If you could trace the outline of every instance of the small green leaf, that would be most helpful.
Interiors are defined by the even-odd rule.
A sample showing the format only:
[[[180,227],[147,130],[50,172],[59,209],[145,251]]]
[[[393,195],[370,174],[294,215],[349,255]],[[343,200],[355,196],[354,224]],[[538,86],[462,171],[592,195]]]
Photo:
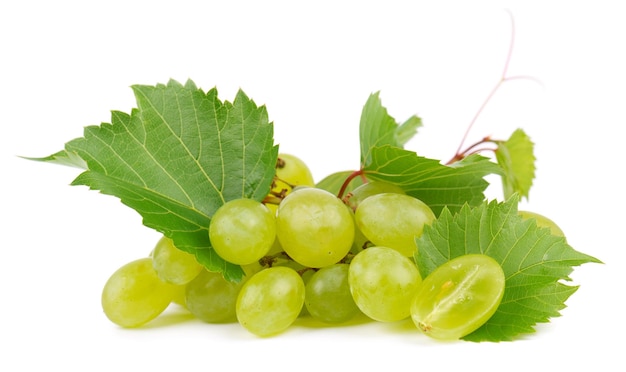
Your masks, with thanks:
[[[373,148],[388,145],[401,148],[417,133],[417,129],[422,125],[420,118],[414,115],[399,126],[395,119],[388,114],[386,108],[382,106],[379,96],[379,92],[371,94],[363,108],[360,121],[360,134],[361,164],[366,166],[371,163],[371,152]]]
[[[483,179],[486,175],[500,172],[498,165],[479,155],[472,155],[450,166],[442,165],[440,161],[419,156],[414,152],[387,145],[380,147],[375,147],[370,150],[371,161],[364,169],[366,176],[371,179],[383,181],[398,185],[404,189],[406,193],[419,199],[430,206],[433,211],[437,216],[445,207],[452,211],[458,211],[464,204],[479,205],[485,198],[483,193],[489,183]]]
[[[502,177],[504,196],[507,199],[516,193],[524,197],[528,198],[530,189],[535,176],[535,167],[534,144],[522,129],[516,129],[507,141],[497,141],[498,147],[495,153],[497,162],[504,170]]]
[[[261,201],[268,193],[273,179],[278,149],[273,143],[273,126],[268,121],[266,109],[258,106],[239,90],[233,103],[219,101],[215,88],[205,93],[189,81],[184,86],[174,80],[165,85],[133,87],[138,106],[131,113],[113,112],[111,122],[85,128],[84,136],[66,143],[65,154],[76,154],[86,162],[88,169],[74,180],[73,185],[83,185],[120,198],[122,202],[140,213],[146,226],[156,229],[172,239],[178,248],[194,254],[200,263],[212,271],[222,272],[227,279],[238,280],[244,275],[241,268],[223,260],[212,249],[208,234],[211,215],[227,201],[238,198],[249,198]],[[55,161],[64,158],[57,154]]]
[[[489,255],[501,264],[506,277],[504,298],[495,314],[480,328],[463,339],[473,341],[510,341],[520,334],[534,332],[533,327],[538,323],[547,322],[549,318],[559,316],[559,311],[565,307],[564,303],[578,288],[561,283],[570,280],[569,276],[575,266],[590,262],[601,263],[598,259],[579,252],[570,247],[564,238],[552,235],[549,229],[538,227],[534,220],[523,220],[517,213],[518,197],[514,196],[505,202],[485,202],[477,207],[464,206],[458,214],[453,214],[446,208],[433,224],[425,228],[422,236],[416,240],[418,248],[415,258],[421,274],[425,277],[442,264],[456,257],[466,254],[479,253]]]

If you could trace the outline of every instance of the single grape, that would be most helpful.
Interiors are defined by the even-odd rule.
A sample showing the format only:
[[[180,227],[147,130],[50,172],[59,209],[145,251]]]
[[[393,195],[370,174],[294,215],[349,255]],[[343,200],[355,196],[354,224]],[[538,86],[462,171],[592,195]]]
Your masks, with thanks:
[[[427,276],[417,290],[411,305],[411,317],[416,326],[426,334],[434,338],[445,340],[451,340],[458,339],[476,330],[488,320],[496,311],[504,294],[505,286],[505,276],[501,267],[493,258],[482,254],[469,254],[455,258],[440,266]]]
[[[315,188],[306,188],[288,195],[278,207],[276,219],[278,240],[286,253],[294,260],[307,267],[319,268],[337,263],[348,253],[353,243],[355,230],[353,218],[349,209],[334,195],[324,190]]]
[[[176,248],[171,239],[164,236],[160,238],[152,252],[153,266],[161,280],[172,284],[183,285],[187,283],[197,276],[203,268],[196,260],[194,255]]]
[[[165,282],[160,279],[153,267],[152,259],[148,257],[130,262],[116,270],[106,282],[102,292],[101,301],[105,315],[114,323],[124,327],[138,327],[154,319],[166,309],[176,294],[178,287]]]
[[[224,323],[236,321],[236,305],[237,297],[244,282],[232,282],[228,281],[219,273],[203,270],[196,278],[186,285],[185,296],[185,303],[187,308],[196,318],[209,323]]]
[[[550,229],[552,234],[556,236],[565,237],[565,235],[561,228],[552,220],[540,214],[533,212],[520,210],[518,213],[523,219],[535,219],[537,226]]]
[[[358,206],[362,201],[371,196],[383,193],[387,193],[406,194],[402,188],[396,185],[389,183],[381,181],[371,181],[364,184],[351,191],[346,199],[347,201],[347,205],[351,207],[354,210],[356,210]]]
[[[352,297],[348,280],[349,264],[336,264],[325,267],[312,274],[305,286],[305,306],[309,314],[314,318],[326,323],[341,323],[349,320],[360,312]]]
[[[368,240],[375,245],[389,247],[395,249],[407,257],[412,257],[417,249],[415,238],[421,236],[424,226],[433,222],[436,217],[430,208],[420,200],[410,196],[396,193],[383,193],[370,196],[361,202],[355,212],[355,219],[357,226]]]
[[[303,160],[291,154],[279,154],[276,166],[276,174],[269,196],[271,201],[265,204],[275,214],[280,200],[299,188],[310,187],[314,187],[315,183],[311,171]]]
[[[236,303],[236,315],[239,322],[242,326],[255,335],[263,337],[275,335],[285,330],[296,320],[300,313],[304,302],[305,290],[304,284],[299,274],[291,268],[280,266],[265,269],[255,274],[244,283],[239,293]]]
[[[315,184],[311,171],[303,160],[293,155],[284,153],[278,155],[276,170],[276,176],[275,185],[272,189],[273,192],[281,193],[284,189],[287,194],[296,186],[314,186]]]
[[[276,238],[276,224],[274,215],[264,204],[252,199],[237,199],[229,201],[220,207],[213,216],[209,228],[209,235],[211,243],[217,254],[225,260],[238,265],[247,265],[259,260],[270,250]]]
[[[387,322],[405,319],[410,316],[410,305],[421,279],[418,269],[414,262],[396,250],[386,247],[370,247],[357,254],[350,263],[348,277],[351,293],[356,304],[361,311],[374,320]]]

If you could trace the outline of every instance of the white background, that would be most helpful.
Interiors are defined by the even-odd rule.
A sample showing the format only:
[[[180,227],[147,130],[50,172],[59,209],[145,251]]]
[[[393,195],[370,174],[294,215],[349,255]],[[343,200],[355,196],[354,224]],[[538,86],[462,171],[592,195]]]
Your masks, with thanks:
[[[626,99],[625,14],[619,2],[528,1],[460,2],[438,2],[436,9],[425,2],[367,1],[350,3],[336,1],[294,2],[180,1],[4,1],[0,7],[0,97],[1,227],[3,234],[0,261],[0,371],[47,370],[61,368],[68,371],[265,369],[291,370],[403,368],[419,371],[433,368],[483,370],[565,370],[589,368],[605,371],[623,371],[624,314],[620,304],[624,296],[624,237],[623,130]],[[383,103],[399,122],[417,113],[425,124],[408,148],[426,156],[448,160],[454,153],[469,122],[500,77],[511,38],[510,9],[515,21],[516,41],[508,75],[529,75],[541,81],[517,80],[505,83],[475,124],[468,142],[489,135],[502,139],[521,126],[536,142],[537,178],[525,208],[546,214],[562,226],[572,247],[601,259],[605,265],[587,264],[575,269],[572,283],[580,286],[558,318],[512,343],[435,342],[418,333],[409,321],[393,324],[378,323],[323,329],[300,323],[277,337],[259,340],[237,325],[205,325],[174,309],[141,330],[122,330],[108,321],[100,309],[100,291],[108,276],[122,264],[148,254],[159,235],[143,226],[138,215],[111,197],[68,185],[78,173],[75,169],[23,160],[17,156],[44,156],[60,150],[65,142],[81,135],[83,126],[108,122],[110,109],[129,111],[135,105],[130,85],[192,80],[205,90],[217,87],[222,99],[231,100],[239,87],[268,110],[282,151],[297,154],[309,164],[317,181],[331,172],[358,168],[358,124],[360,111],[369,94],[380,90]],[[487,190],[491,198],[501,197],[499,185]]]

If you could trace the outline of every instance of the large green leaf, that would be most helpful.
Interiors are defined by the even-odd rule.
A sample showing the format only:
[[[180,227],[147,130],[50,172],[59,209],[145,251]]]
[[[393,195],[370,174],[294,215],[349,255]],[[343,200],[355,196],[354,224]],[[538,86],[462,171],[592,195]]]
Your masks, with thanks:
[[[430,226],[426,226],[422,236],[416,240],[418,248],[415,258],[421,274],[424,278],[441,265],[454,258],[466,254],[479,253],[491,256],[501,265],[506,277],[505,291],[503,299],[495,314],[480,328],[463,339],[474,341],[509,341],[521,334],[534,332],[533,328],[537,323],[546,322],[552,317],[559,316],[559,311],[565,307],[564,303],[570,295],[576,291],[577,287],[565,285],[562,281],[568,281],[574,266],[590,262],[600,262],[598,259],[576,251],[562,237],[551,235],[550,229],[538,227],[533,219],[524,220],[517,214],[518,197],[514,196],[505,202],[485,202],[477,207],[464,206],[459,213],[453,215],[449,210],[445,209],[437,220]]]
[[[232,103],[218,100],[216,88],[204,93],[189,80],[184,86],[174,80],[165,85],[133,87],[138,106],[131,113],[113,112],[111,122],[85,128],[84,136],[66,143],[65,151],[40,160],[67,163],[67,159],[75,159],[74,154],[86,162],[88,169],[74,180],[73,185],[83,185],[120,198],[122,202],[141,214],[144,224],[161,232],[172,239],[178,248],[194,254],[200,262],[210,270],[222,272],[227,279],[238,280],[244,275],[241,268],[224,261],[212,249],[208,234],[211,217],[219,207],[229,200],[241,198],[263,199],[269,191],[274,174],[278,149],[273,143],[273,126],[268,121],[266,108],[258,107],[240,90]]]

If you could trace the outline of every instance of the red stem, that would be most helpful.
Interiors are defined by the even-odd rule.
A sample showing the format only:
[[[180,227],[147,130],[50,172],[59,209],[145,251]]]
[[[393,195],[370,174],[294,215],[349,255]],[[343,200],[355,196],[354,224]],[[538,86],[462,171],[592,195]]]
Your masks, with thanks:
[[[461,150],[472,128],[486,106],[505,81],[520,78],[522,77],[506,77],[514,48],[515,34],[515,24],[513,15],[509,12],[511,20],[511,38],[509,48],[502,73],[499,80],[492,89],[475,114],[465,132],[454,156],[447,164],[460,160],[464,157],[464,153]]]
[[[346,179],[342,185],[338,193],[337,197],[340,199],[342,198],[350,182],[355,178],[359,176],[364,176],[364,171],[365,170],[361,169],[351,173]]]

